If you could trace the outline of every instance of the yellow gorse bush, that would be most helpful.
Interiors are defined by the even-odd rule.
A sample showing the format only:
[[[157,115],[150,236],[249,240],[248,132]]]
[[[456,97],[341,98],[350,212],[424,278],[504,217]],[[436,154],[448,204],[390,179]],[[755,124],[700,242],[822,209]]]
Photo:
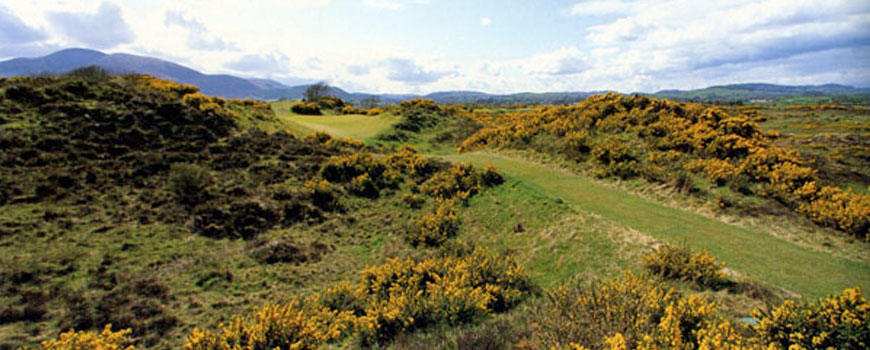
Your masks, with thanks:
[[[725,264],[717,261],[707,250],[699,251],[694,251],[686,247],[678,247],[667,245],[662,245],[655,248],[653,252],[643,257],[642,263],[651,273],[670,279],[681,280],[694,283],[700,287],[716,288],[724,285],[727,281],[726,275],[724,271]]]
[[[716,304],[699,295],[683,297],[659,283],[626,273],[623,278],[608,281],[585,288],[560,287],[550,292],[549,297],[533,318],[534,326],[529,346],[533,349],[630,349],[653,350],[678,349],[728,350],[865,349],[870,345],[870,306],[859,288],[851,288],[814,302],[799,302],[788,300],[766,312],[755,311],[756,324],[735,324],[716,315]]]
[[[757,311],[754,316],[761,320],[753,328],[759,341],[773,349],[867,349],[870,345],[870,305],[860,288],[851,288],[812,303],[799,303],[792,301],[786,301],[781,305],[767,312]]]
[[[93,332],[77,332],[72,330],[60,334],[58,339],[45,341],[41,344],[41,350],[132,350],[135,348],[129,345],[132,341],[127,337],[132,331],[128,329],[115,332],[111,330],[112,325],[106,325],[103,331],[99,333]]]
[[[283,305],[263,305],[247,317],[236,316],[229,323],[218,325],[218,331],[204,331],[196,329],[189,335],[185,350],[283,349],[316,349],[324,344],[348,337],[356,337],[362,345],[371,345],[386,342],[400,333],[441,323],[453,325],[476,321],[493,313],[502,312],[516,305],[529,294],[530,282],[524,271],[513,259],[494,255],[483,249],[478,249],[466,256],[435,258],[420,261],[396,259],[388,259],[385,263],[367,268],[360,273],[362,278],[358,283],[341,282],[321,293],[302,300],[297,299]]]
[[[408,233],[408,239],[414,245],[440,246],[449,239],[457,235],[460,223],[456,211],[456,205],[454,200],[440,200],[432,212],[424,215],[420,218],[413,221],[412,226]]]
[[[622,278],[598,283],[588,288],[559,287],[548,293],[548,299],[534,320],[538,326],[532,337],[535,348],[544,349],[554,348],[565,349],[606,349],[656,347],[680,349],[690,349],[694,344],[694,336],[690,330],[696,329],[716,311],[716,305],[702,297],[696,296],[685,298],[660,283],[627,272]]]
[[[310,302],[304,304],[297,299],[286,304],[280,305],[268,304],[254,310],[250,320],[236,315],[229,323],[218,325],[218,332],[193,329],[184,348],[186,350],[202,350],[271,349],[309,350],[318,348],[324,343],[338,339],[353,323],[353,319],[349,312],[333,311]]]

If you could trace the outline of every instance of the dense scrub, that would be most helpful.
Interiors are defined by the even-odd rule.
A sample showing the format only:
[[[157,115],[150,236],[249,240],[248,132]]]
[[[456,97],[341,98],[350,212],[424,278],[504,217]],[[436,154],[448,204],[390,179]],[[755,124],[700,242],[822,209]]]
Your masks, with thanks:
[[[323,292],[302,300],[295,300],[283,305],[266,305],[254,311],[251,317],[236,316],[229,323],[220,325],[218,331],[193,330],[185,347],[189,350],[231,349],[236,347],[259,349],[315,349],[326,343],[349,337],[366,346],[388,342],[400,333],[444,323],[454,325],[476,321],[495,313],[503,312],[515,306],[529,294],[531,285],[521,268],[512,259],[496,256],[480,248],[467,255],[426,259],[421,261],[390,259],[385,264],[369,267],[361,272],[362,281],[354,284],[343,282]]]
[[[870,344],[870,306],[860,289],[849,289],[814,302],[787,301],[766,311],[757,310],[753,324],[730,321],[717,315],[717,304],[699,295],[684,296],[661,283],[627,273],[623,278],[593,284],[587,287],[562,287],[549,292],[547,300],[532,317],[534,324],[531,337],[524,345],[531,349],[778,349],[864,349]]]
[[[865,349],[870,343],[870,304],[859,288],[847,289],[819,300],[799,302],[791,300],[755,312],[752,322],[729,320],[717,312],[718,304],[700,295],[685,296],[662,282],[627,273],[623,277],[591,284],[559,287],[548,292],[546,299],[531,312],[527,332],[518,338],[513,328],[507,333],[468,333],[459,338],[462,344],[510,346],[521,349],[777,349]],[[390,260],[362,271],[363,280],[357,283],[342,282],[324,292],[278,305],[270,304],[257,308],[249,316],[234,316],[229,322],[220,324],[217,331],[194,329],[188,337],[184,349],[318,349],[325,345],[351,342],[357,346],[383,345],[401,332],[442,324],[455,325],[473,321],[508,310],[529,295],[530,286],[520,267],[510,260],[477,249],[469,255],[412,261]],[[124,349],[129,331],[113,332],[108,327],[101,333],[72,331],[62,334],[58,340],[43,342],[43,350],[79,349],[84,350]],[[502,342],[508,336],[519,340],[514,344]]]
[[[820,182],[815,169],[797,152],[775,145],[776,133],[766,132],[755,122],[751,114],[729,113],[721,108],[689,103],[679,103],[640,96],[607,95],[594,96],[576,105],[542,107],[533,111],[504,114],[470,114],[477,122],[486,126],[461,143],[458,150],[466,151],[481,147],[497,147],[516,148],[558,153],[566,159],[589,164],[597,175],[627,178],[640,177],[655,182],[669,183],[677,189],[692,188],[688,173],[701,175],[714,185],[731,187],[736,192],[755,194],[782,202],[792,210],[805,215],[817,223],[838,228],[860,238],[867,238],[870,227],[870,196]]]

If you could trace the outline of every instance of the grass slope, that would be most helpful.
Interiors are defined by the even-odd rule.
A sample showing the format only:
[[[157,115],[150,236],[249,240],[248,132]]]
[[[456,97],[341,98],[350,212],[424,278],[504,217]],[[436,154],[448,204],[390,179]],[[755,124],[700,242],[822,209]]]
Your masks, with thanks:
[[[287,125],[291,132],[298,136],[306,136],[319,131],[327,133],[335,137],[348,137],[360,139],[367,139],[390,128],[393,124],[399,121],[400,117],[389,114],[385,114],[377,116],[355,115],[330,115],[308,116],[296,114],[290,111],[290,107],[296,102],[277,102],[272,104],[272,108],[280,121]]]
[[[696,214],[664,206],[596,183],[584,177],[555,169],[535,162],[476,152],[459,155],[445,156],[447,160],[469,162],[479,165],[491,164],[505,174],[560,198],[582,209],[648,234],[655,238],[674,243],[684,242],[695,249],[708,249],[731,267],[741,272],[803,295],[817,297],[858,284],[866,289],[870,287],[870,264],[836,257],[799,246],[764,233],[749,230]]]
[[[702,215],[665,206],[629,193],[604,186],[583,176],[556,169],[537,162],[489,153],[476,152],[457,155],[450,151],[428,147],[424,144],[421,150],[429,151],[451,161],[472,162],[478,166],[493,165],[512,180],[522,193],[508,195],[502,199],[517,201],[529,201],[529,197],[559,198],[582,211],[601,216],[605,220],[671,243],[685,243],[696,249],[708,249],[732,268],[752,277],[805,296],[819,297],[857,284],[866,289],[870,288],[870,263],[837,257],[783,240],[766,233],[728,224]],[[488,218],[479,222],[493,222],[495,226],[476,231],[477,239],[491,246],[519,250],[521,257],[525,255],[533,276],[544,285],[550,285],[571,275],[570,268],[583,266],[589,262],[568,262],[556,255],[569,255],[588,248],[591,243],[605,250],[582,260],[609,259],[615,257],[613,243],[601,238],[568,239],[556,244],[532,237],[524,237],[505,231],[524,217],[534,217],[537,210],[545,210],[536,214],[552,213],[549,208],[542,209],[529,202],[525,205],[516,205],[513,211],[507,212],[490,204],[475,204],[487,209],[473,208],[469,212]],[[356,130],[371,129],[370,120],[354,119],[338,124],[326,117],[284,116],[294,122],[317,123],[314,128],[333,128],[339,134],[350,134]],[[542,228],[558,222],[564,215],[552,215],[538,223]],[[627,265],[618,261],[609,264],[599,263],[593,270],[614,270],[606,265]],[[610,233],[599,230],[590,230],[605,236]],[[548,247],[549,253],[540,252],[541,247]],[[569,211],[564,207],[554,212]]]

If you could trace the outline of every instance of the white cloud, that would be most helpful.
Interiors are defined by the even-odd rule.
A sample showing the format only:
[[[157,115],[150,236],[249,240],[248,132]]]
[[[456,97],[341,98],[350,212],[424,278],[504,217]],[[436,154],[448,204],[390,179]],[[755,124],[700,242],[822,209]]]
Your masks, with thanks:
[[[492,24],[492,19],[488,17],[482,17],[480,20],[480,25],[483,26],[488,26]]]
[[[397,10],[402,8],[405,6],[402,4],[394,1],[384,0],[364,0],[363,3],[368,6],[373,7],[393,10]]]
[[[605,0],[601,1],[590,1],[578,3],[572,6],[570,10],[571,14],[576,15],[588,15],[595,16],[613,14],[619,14],[631,12],[632,8],[635,4],[629,1],[609,0]]]
[[[553,52],[536,55],[525,61],[524,68],[527,73],[534,74],[561,75],[568,75],[581,73],[590,68],[585,55],[575,46],[570,47],[565,47]]]
[[[272,0],[273,4],[274,3],[291,7],[301,8],[316,7],[320,7],[328,5],[330,2],[330,0]]]
[[[771,67],[770,72],[782,72],[781,66],[776,69],[770,65],[775,61],[789,62],[789,57],[809,57],[813,54],[841,48],[853,48],[867,53],[870,48],[870,3],[844,0],[751,0],[712,1],[678,0],[657,1],[643,0],[633,2],[607,0],[578,3],[571,8],[571,13],[578,16],[599,15],[607,21],[587,28],[586,41],[594,54],[591,70],[604,75],[611,81],[622,81],[627,86],[651,86],[665,81],[665,77],[681,77],[690,81],[698,75],[707,74],[737,66],[753,70],[758,76],[755,81],[776,79],[775,74],[763,74],[764,70],[755,67]]]

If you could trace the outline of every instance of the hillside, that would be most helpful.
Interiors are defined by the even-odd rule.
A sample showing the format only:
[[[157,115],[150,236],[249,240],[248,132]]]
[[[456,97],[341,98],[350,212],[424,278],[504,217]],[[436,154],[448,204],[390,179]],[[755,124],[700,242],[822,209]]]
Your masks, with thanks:
[[[793,146],[800,143],[765,129],[755,121],[795,131],[810,117],[823,123],[806,132],[828,128],[864,132],[866,109],[835,105],[766,110],[720,107],[614,94],[596,95],[576,104],[530,108],[439,104],[422,98],[347,114],[335,98],[322,101],[320,115],[297,115],[294,102],[226,100],[201,94],[197,88],[143,75],[108,76],[87,68],[58,77],[0,79],[0,181],[0,346],[9,348],[68,349],[73,342],[152,349],[358,349],[486,349],[741,348],[760,349],[804,347],[862,348],[870,338],[870,306],[860,288],[870,288],[870,249],[867,244],[866,195],[841,189],[842,180],[861,183],[861,158],[812,153],[839,163],[811,162]],[[841,147],[863,148],[844,137]]]
[[[264,302],[278,302],[342,280],[355,281],[359,268],[392,257],[432,258],[445,255],[437,249],[459,233],[461,204],[496,184],[497,173],[427,159],[408,148],[393,152],[371,148],[358,141],[319,134],[300,139],[282,131],[267,133],[244,125],[282,125],[266,103],[249,100],[225,100],[201,95],[196,88],[140,75],[113,77],[78,74],[64,77],[0,79],[0,130],[2,191],[0,195],[0,282],[0,343],[4,347],[32,346],[66,329],[101,329],[105,324],[134,329],[132,336],[142,348],[179,348],[193,327],[205,327]],[[475,259],[488,257],[482,250]]]

